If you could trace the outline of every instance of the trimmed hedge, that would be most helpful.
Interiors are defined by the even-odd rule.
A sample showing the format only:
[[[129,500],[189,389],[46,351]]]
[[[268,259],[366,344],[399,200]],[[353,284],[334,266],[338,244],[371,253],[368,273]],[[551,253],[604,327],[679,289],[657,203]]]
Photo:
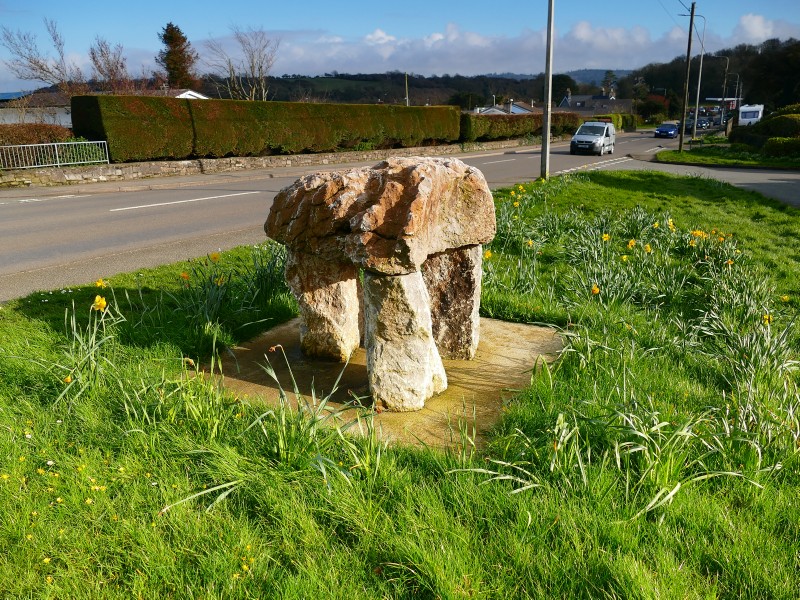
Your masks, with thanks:
[[[131,96],[73,96],[71,102],[73,132],[89,140],[107,140],[110,159],[115,162],[156,160],[163,159],[183,159],[192,155],[194,146],[194,132],[188,100],[159,97]]]
[[[461,134],[460,138],[462,142],[489,141],[542,134],[543,114],[507,115],[487,115],[471,113],[463,113],[461,117]],[[561,135],[567,133],[573,133],[580,125],[582,121],[579,115],[572,113],[551,113],[551,135]]]
[[[72,131],[68,128],[59,125],[31,123],[29,124],[4,124],[0,125],[0,146],[11,145],[23,145],[65,142],[73,137]]]
[[[457,107],[409,107],[390,105],[347,105],[219,100],[200,101],[157,97],[123,96],[77,96],[72,99],[73,131],[87,139],[108,140],[110,156],[114,162],[200,157],[249,156],[283,153],[328,152],[356,147],[373,148],[407,146],[453,142],[459,140],[459,112]]]
[[[767,140],[762,149],[762,153],[767,156],[774,157],[779,157],[800,156],[800,137],[775,137]]]

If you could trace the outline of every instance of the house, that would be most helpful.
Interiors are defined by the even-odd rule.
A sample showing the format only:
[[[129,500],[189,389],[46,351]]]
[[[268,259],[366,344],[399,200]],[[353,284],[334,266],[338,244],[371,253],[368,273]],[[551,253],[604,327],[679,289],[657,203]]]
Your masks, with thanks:
[[[607,96],[604,92],[598,95],[573,95],[568,88],[567,93],[555,109],[560,112],[571,112],[576,113],[584,117],[590,117],[596,115],[611,114],[616,113],[625,114],[629,114],[633,112],[633,100],[627,99],[617,99],[614,94],[612,89]]]
[[[184,99],[196,99],[203,100],[210,99],[209,97],[190,89],[169,88],[165,86],[158,89],[148,90],[137,90],[130,95],[155,96],[160,96]]]
[[[475,109],[474,113],[485,115],[519,115],[541,113],[543,109],[535,107],[531,102],[530,104],[522,101],[514,101],[513,99],[506,103],[489,107],[479,107]]]
[[[0,124],[33,123],[55,124],[70,128],[72,127],[70,97],[62,92],[56,91],[36,91],[34,92],[17,92],[0,94]],[[156,90],[131,90],[129,95],[162,96],[175,98],[204,100],[210,98],[191,89],[172,89],[164,87]]]
[[[23,92],[5,93],[0,96],[0,123],[5,124],[28,123],[40,123],[61,125],[67,127],[71,127],[70,103],[68,96],[62,92],[52,91],[37,91],[35,92]]]

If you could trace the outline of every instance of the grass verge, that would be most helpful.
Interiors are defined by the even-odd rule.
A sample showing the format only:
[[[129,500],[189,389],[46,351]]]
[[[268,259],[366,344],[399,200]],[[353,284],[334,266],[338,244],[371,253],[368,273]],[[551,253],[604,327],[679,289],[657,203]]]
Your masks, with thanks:
[[[702,139],[701,143],[681,152],[674,150],[664,150],[656,154],[656,161],[665,163],[692,164],[714,166],[763,168],[788,169],[796,170],[800,168],[800,157],[770,157],[746,147],[741,148],[734,146],[722,145],[721,140],[728,141],[724,138],[717,138]]]
[[[292,315],[295,308],[282,283],[279,247],[244,248],[184,264],[97,281],[97,285],[30,296],[0,307],[0,588],[4,597],[470,598],[795,598],[800,580],[800,407],[797,362],[800,339],[794,326],[800,306],[800,228],[797,211],[709,179],[645,172],[592,172],[497,192],[498,235],[485,250],[483,314],[511,320],[551,323],[561,329],[566,345],[562,358],[509,403],[488,447],[479,451],[470,443],[469,427],[458,424],[461,444],[449,451],[385,445],[366,413],[329,413],[324,398],[270,407],[230,395],[212,380],[196,376],[199,360]]]

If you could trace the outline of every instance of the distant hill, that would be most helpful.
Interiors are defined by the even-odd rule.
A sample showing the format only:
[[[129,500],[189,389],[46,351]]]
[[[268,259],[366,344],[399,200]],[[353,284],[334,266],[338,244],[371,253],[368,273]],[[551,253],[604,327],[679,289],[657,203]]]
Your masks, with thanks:
[[[591,84],[600,85],[604,77],[607,70],[611,70],[616,74],[617,81],[629,75],[634,71],[619,69],[581,69],[562,73],[574,79],[578,84]],[[505,72],[506,73],[495,73],[487,74],[485,77],[513,79],[518,80],[535,79],[544,76],[543,72],[537,75]]]

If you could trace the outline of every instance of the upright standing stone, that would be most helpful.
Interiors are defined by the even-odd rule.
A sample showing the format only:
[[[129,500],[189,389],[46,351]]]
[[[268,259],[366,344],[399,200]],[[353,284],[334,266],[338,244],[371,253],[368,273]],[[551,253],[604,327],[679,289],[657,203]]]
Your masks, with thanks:
[[[441,357],[451,359],[470,359],[474,358],[479,342],[480,319],[479,315],[482,274],[482,246],[470,246],[430,256],[422,266],[422,273],[429,296],[433,335]]]
[[[421,274],[417,272],[406,275],[390,276],[366,272],[364,279],[365,311],[365,345],[370,389],[375,401],[391,410],[408,411],[421,409],[427,399],[447,388],[447,380],[443,365],[433,338],[430,312],[428,306],[428,295]]]
[[[346,362],[360,344],[359,319],[361,313],[357,266],[350,264],[333,263],[309,254],[289,250],[287,258],[285,275],[288,284],[298,302],[301,318],[301,347],[307,355]]]

